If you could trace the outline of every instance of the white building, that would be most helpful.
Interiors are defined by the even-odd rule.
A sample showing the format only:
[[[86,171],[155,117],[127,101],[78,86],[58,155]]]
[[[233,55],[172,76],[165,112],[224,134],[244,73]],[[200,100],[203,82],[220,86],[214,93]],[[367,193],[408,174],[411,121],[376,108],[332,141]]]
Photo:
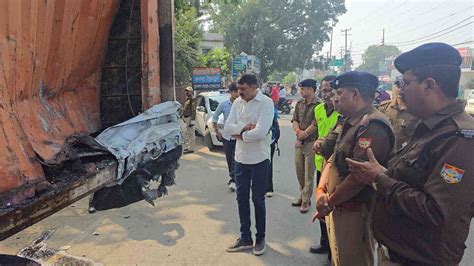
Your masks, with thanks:
[[[207,32],[203,34],[203,39],[201,43],[201,50],[202,54],[206,54],[211,50],[215,48],[224,48],[224,36],[218,33],[207,33]]]

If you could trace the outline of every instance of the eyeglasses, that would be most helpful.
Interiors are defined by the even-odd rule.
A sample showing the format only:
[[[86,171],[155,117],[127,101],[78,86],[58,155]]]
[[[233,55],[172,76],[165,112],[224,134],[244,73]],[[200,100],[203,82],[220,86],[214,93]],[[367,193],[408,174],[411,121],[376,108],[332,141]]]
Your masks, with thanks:
[[[419,79],[408,80],[402,79],[400,79],[398,80],[401,88],[405,88],[405,87],[410,85],[411,82],[418,81]]]

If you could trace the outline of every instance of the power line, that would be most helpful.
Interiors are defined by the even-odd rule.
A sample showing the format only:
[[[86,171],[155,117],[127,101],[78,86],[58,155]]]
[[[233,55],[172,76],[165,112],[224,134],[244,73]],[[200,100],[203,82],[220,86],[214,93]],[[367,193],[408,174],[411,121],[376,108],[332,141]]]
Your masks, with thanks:
[[[457,30],[468,26],[474,23],[474,22],[470,22],[466,24],[458,27],[454,29],[453,29],[449,32],[443,33],[436,36],[430,38],[417,41],[411,42],[413,43],[401,44],[392,44],[390,45],[403,46],[407,46],[430,40],[432,40],[445,35],[448,34],[449,34]]]
[[[453,16],[457,14],[462,13],[466,11],[469,11],[474,5],[470,6],[471,7],[461,9],[448,15],[437,19],[422,25],[412,28],[408,30],[403,30],[396,34],[397,35],[392,36],[392,38],[404,34],[411,32],[426,26],[431,25],[444,20]],[[396,25],[392,26],[394,27],[398,26]]]
[[[431,25],[444,20],[452,17],[460,13],[464,13],[465,11],[469,11],[474,5],[458,10],[455,11],[447,15],[419,26],[412,28],[408,30],[403,30],[399,31],[396,35],[391,35],[389,30],[387,35],[392,38],[388,38],[390,39],[394,39],[393,38],[416,30],[426,26]],[[358,43],[355,43],[357,48],[365,45],[366,44],[374,44],[378,42],[379,41],[375,40],[374,41]],[[395,28],[401,25],[406,24],[404,23],[401,23],[390,26],[389,28]]]
[[[395,45],[398,44],[402,44],[417,41],[440,33],[451,29],[469,20],[474,17],[474,16],[470,16],[466,18],[459,22],[454,24],[454,25],[448,27],[434,33],[418,38],[408,41],[395,42],[391,43]],[[473,23],[471,22],[470,22],[471,24]]]
[[[465,41],[460,43],[452,44],[452,46],[457,46],[465,44],[474,43],[474,40],[468,40],[470,41]]]

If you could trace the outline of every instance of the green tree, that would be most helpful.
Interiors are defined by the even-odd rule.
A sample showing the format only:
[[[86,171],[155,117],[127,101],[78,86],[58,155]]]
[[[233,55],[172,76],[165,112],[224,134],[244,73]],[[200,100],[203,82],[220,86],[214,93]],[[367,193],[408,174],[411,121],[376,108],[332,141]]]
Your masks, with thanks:
[[[287,73],[285,77],[283,78],[282,83],[287,84],[299,83],[298,82],[298,75],[293,71],[288,73]]]
[[[337,22],[337,17],[345,12],[344,0],[313,0],[309,1],[295,0],[247,0],[236,3],[223,3],[223,1],[216,1],[206,6],[214,29],[224,35],[226,45],[233,55],[244,53],[258,56],[262,61],[261,68],[261,75],[264,79],[275,70],[286,72],[298,68],[304,68],[313,66],[313,55],[322,49],[324,42],[329,40],[328,35],[332,24]]]
[[[380,71],[380,65],[382,64],[386,65],[390,63],[386,59],[391,57],[395,57],[401,54],[401,52],[399,48],[395,46],[391,45],[370,45],[366,50],[362,56],[363,63],[356,70],[369,72],[377,76],[383,74],[384,71]]]
[[[190,7],[185,1],[177,0],[175,2],[175,15],[176,19],[175,30],[175,67],[176,81],[179,86],[191,82],[191,77],[192,67],[196,67],[200,65],[201,54],[200,51],[200,43],[202,39],[202,31],[197,20],[197,13],[194,7]]]
[[[281,72],[277,70],[275,70],[270,74],[268,75],[267,80],[270,81],[275,82],[279,82],[281,81],[283,76]]]
[[[229,66],[230,60],[230,55],[226,48],[214,48],[206,54],[202,56],[201,61],[204,66],[211,67],[220,67],[221,69],[221,73],[224,77],[230,74],[230,70]]]

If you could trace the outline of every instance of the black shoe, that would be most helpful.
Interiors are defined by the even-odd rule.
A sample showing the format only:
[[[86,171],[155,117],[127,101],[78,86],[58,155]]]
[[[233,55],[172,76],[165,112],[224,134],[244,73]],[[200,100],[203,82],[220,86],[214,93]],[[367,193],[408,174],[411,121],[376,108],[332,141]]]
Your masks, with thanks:
[[[88,212],[88,213],[92,214],[96,212],[96,211],[95,207],[89,207]]]
[[[194,151],[193,150],[189,150],[185,149],[183,152],[183,154],[187,154],[194,153]]]
[[[226,251],[229,252],[235,252],[253,248],[253,241],[245,242],[240,239],[242,238],[238,238],[236,241],[227,247],[226,246]]]
[[[292,202],[291,205],[296,207],[300,207],[302,203],[301,197],[300,199],[297,199]]]
[[[255,243],[255,246],[253,248],[253,254],[257,256],[258,256],[262,255],[265,251],[266,244],[264,239]]]
[[[319,244],[315,244],[317,245],[312,245],[309,249],[310,253],[317,254],[321,254],[328,253],[329,249],[327,246],[323,246]]]

